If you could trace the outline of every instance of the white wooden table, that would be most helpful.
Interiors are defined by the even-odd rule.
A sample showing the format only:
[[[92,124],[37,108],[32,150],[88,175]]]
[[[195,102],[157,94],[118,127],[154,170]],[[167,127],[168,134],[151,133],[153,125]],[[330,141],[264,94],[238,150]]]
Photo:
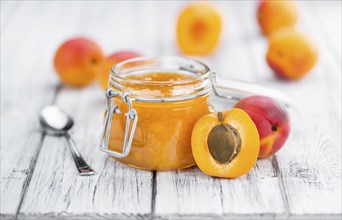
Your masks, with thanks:
[[[285,82],[275,79],[265,61],[266,40],[259,32],[255,17],[256,2],[217,2],[224,15],[224,33],[220,48],[213,56],[201,59],[215,69],[222,78],[246,80],[283,91],[293,100],[299,111],[291,110],[293,129],[286,146],[272,158],[258,161],[256,166],[246,175],[238,179],[230,180],[214,178],[203,174],[197,167],[182,171],[152,172],[133,169],[116,162],[97,149],[97,145],[104,108],[104,93],[96,84],[81,90],[68,88],[61,85],[54,71],[52,63],[55,50],[67,38],[79,35],[87,35],[98,41],[107,53],[124,48],[132,48],[150,56],[178,55],[174,40],[174,27],[177,14],[184,2],[145,2],[141,1],[125,2],[65,1],[1,2],[1,219],[33,219],[128,218],[138,219],[165,218],[321,218],[341,219],[341,2],[299,2],[300,12],[299,28],[311,36],[317,42],[320,52],[319,63],[309,76],[299,82]],[[38,115],[41,107],[54,103],[75,117],[74,137],[83,155],[96,171],[97,175],[86,177],[78,176],[71,155],[62,138],[42,135],[38,121]]]

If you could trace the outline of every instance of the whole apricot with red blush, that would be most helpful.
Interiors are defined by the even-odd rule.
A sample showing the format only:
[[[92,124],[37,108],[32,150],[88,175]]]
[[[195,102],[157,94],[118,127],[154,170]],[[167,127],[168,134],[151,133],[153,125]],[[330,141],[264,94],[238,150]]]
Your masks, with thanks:
[[[259,133],[260,141],[260,145],[259,158],[266,158],[273,155],[280,149],[283,147],[287,140],[290,132],[290,119],[287,111],[284,105],[271,98],[264,96],[251,96],[242,99],[234,105],[235,108],[239,108],[243,110],[250,116],[257,128]]]
[[[221,16],[219,11],[213,4],[205,2],[194,2],[186,6],[181,12],[178,18],[177,25],[176,35],[177,39],[177,43],[181,52],[186,54],[193,55],[206,55],[212,53],[217,47],[219,43],[221,33],[222,25],[222,21]]]
[[[285,28],[271,35],[269,39],[267,52],[266,57],[267,62],[269,66],[273,69],[275,74],[281,78],[289,80],[299,80],[309,72],[314,66],[317,62],[318,58],[318,50],[315,44],[305,35],[291,28]]]
[[[244,110],[234,108],[227,111],[209,114],[202,117],[197,121],[193,129],[191,138],[192,152],[196,163],[203,173],[213,176],[227,178],[237,178],[247,173],[255,164],[258,157],[260,145],[258,131],[252,120]]]
[[[298,11],[296,3],[292,1],[288,0],[262,0],[259,4],[257,14],[258,22],[262,32],[266,35],[269,35],[274,32],[282,28],[287,27],[293,27],[296,23],[298,19]]]
[[[100,84],[103,89],[107,89],[109,77],[110,72],[112,67],[116,64],[131,58],[142,57],[143,55],[135,51],[123,50],[124,51],[119,51],[112,54],[104,59],[102,72],[100,71],[97,78]]]
[[[96,77],[99,71],[101,71],[101,63],[104,57],[103,53],[100,47],[93,41],[86,38],[80,37],[78,38],[74,38],[67,41],[60,46],[57,51],[54,58],[54,65],[55,69],[61,80],[64,84],[75,87],[82,87],[87,85],[91,83]]]

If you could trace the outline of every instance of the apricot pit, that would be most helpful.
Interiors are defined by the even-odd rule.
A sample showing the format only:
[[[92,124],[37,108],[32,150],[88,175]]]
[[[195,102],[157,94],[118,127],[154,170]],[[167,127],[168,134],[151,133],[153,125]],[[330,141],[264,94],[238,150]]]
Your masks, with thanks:
[[[213,158],[217,161],[221,163],[228,163],[232,161],[236,157],[240,150],[241,144],[241,139],[239,134],[237,130],[228,124],[223,124],[219,124],[212,129],[209,135],[208,140],[208,144],[209,150]],[[222,112],[218,112],[218,118],[221,123],[223,123],[224,118]]]

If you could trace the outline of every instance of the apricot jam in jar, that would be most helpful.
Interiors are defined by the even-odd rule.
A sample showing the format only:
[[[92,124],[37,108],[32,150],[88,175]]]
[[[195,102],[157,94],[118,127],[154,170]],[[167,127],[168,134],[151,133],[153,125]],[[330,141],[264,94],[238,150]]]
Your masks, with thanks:
[[[107,99],[107,108],[104,126],[101,138],[100,149],[104,151],[117,160],[132,167],[149,170],[165,170],[186,168],[195,164],[191,149],[191,132],[197,120],[204,115],[210,113],[208,100],[212,84],[211,85],[210,69],[204,64],[193,59],[174,57],[166,57],[164,58],[136,58],[125,61],[113,66],[111,71],[108,89],[106,93]]]

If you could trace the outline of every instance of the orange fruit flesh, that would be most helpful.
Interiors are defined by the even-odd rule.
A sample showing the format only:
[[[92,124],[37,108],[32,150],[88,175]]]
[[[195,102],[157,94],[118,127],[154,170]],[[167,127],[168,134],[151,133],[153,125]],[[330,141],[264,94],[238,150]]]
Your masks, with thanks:
[[[182,52],[186,54],[201,55],[206,55],[212,53],[216,48],[218,44],[222,27],[222,23],[220,14],[218,10],[212,5],[208,3],[197,2],[187,6],[181,13],[179,16],[177,24],[177,42],[179,47]]]
[[[192,150],[196,163],[201,170],[208,175],[227,178],[234,178],[239,177],[245,174],[253,167],[257,160],[260,145],[259,136],[257,129],[251,118],[249,117],[247,113],[239,109],[234,108],[225,112],[224,113],[224,121],[220,123],[215,112],[204,116],[198,120],[193,129],[191,142],[192,146]],[[215,126],[219,125],[221,123],[228,124],[237,130],[241,139],[241,145],[240,150],[235,158],[230,162],[222,164],[214,159],[209,150],[208,141],[209,134]]]

